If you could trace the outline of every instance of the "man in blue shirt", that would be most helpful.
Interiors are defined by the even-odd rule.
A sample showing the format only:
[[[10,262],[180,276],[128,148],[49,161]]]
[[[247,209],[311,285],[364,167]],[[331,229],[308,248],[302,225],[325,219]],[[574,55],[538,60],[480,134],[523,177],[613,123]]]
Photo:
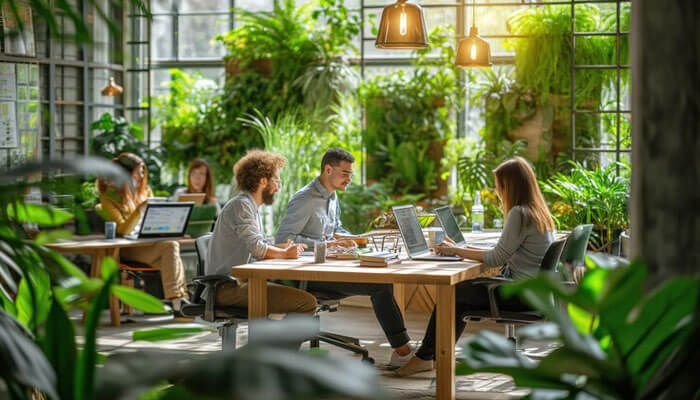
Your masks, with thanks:
[[[295,243],[303,243],[310,247],[317,241],[324,241],[331,245],[344,245],[343,240],[334,240],[336,236],[349,233],[343,228],[340,217],[341,213],[336,190],[344,191],[352,180],[354,157],[346,151],[338,148],[334,148],[327,151],[323,157],[321,165],[321,174],[294,195],[288,204],[286,212],[275,238],[276,243],[284,243],[289,240]],[[393,296],[393,286],[389,284],[378,284],[330,282],[308,282],[307,290],[312,293],[318,292],[330,297],[340,299],[355,295],[370,295],[375,314],[390,344],[394,350],[389,364],[393,367],[399,367],[410,358],[411,350],[407,333],[402,316]]]

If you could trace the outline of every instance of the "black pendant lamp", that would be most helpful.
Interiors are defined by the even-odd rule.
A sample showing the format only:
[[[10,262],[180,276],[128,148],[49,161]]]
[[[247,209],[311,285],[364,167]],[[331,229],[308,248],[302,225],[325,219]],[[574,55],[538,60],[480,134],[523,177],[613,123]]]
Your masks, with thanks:
[[[423,49],[428,47],[428,41],[422,8],[418,5],[409,3],[405,0],[397,0],[395,3],[384,7],[380,22],[375,46],[380,49]]]
[[[457,66],[464,67],[487,67],[491,66],[491,56],[489,43],[487,42],[478,35],[478,29],[475,22],[476,6],[473,7],[473,18],[472,25],[470,29],[469,36],[460,40],[458,46],[455,63]]]

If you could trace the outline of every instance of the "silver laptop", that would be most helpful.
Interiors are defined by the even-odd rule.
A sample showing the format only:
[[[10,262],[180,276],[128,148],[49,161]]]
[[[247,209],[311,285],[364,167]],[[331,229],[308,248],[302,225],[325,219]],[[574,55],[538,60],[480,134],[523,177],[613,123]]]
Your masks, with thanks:
[[[459,227],[456,219],[450,207],[451,206],[444,206],[436,209],[435,212],[439,221],[443,228],[445,234],[451,239],[460,247],[464,247],[466,244],[464,237]]]
[[[442,256],[431,253],[420,226],[414,206],[410,205],[398,206],[392,208],[396,221],[403,239],[406,250],[410,258],[414,260],[445,261],[461,261],[463,258],[456,256]]]
[[[143,217],[137,230],[123,237],[133,240],[144,238],[179,237],[184,236],[184,234],[195,202],[149,202]]]

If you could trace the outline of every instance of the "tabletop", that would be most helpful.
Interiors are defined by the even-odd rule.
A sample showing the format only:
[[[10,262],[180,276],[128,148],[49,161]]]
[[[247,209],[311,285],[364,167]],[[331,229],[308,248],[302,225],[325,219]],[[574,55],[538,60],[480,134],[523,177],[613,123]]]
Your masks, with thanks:
[[[313,257],[306,256],[296,259],[264,260],[249,264],[232,267],[232,275],[238,278],[250,278],[283,279],[313,281],[322,281],[380,283],[412,283],[453,285],[466,280],[480,277],[497,275],[501,270],[497,267],[490,267],[482,263],[468,260],[456,262],[452,261],[422,261],[404,260],[399,264],[393,264],[388,267],[360,267],[358,260],[328,260],[322,264],[315,264]]]

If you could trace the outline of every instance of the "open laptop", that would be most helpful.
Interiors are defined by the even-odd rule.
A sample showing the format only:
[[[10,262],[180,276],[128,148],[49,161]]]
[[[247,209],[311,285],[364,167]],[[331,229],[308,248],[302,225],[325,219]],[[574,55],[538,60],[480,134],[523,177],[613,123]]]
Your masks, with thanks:
[[[206,195],[205,193],[181,193],[178,197],[176,201],[179,202],[194,202],[196,206],[201,206],[204,202]]]
[[[149,202],[140,223],[139,230],[123,237],[132,240],[146,238],[179,237],[184,235],[194,204],[193,202]]]
[[[456,219],[452,211],[450,206],[444,206],[436,209],[435,212],[440,223],[441,224],[446,235],[456,243],[459,247],[463,247],[467,244],[459,227]]]
[[[456,256],[442,256],[431,253],[422,231],[414,206],[410,205],[398,206],[392,207],[393,212],[409,257],[413,260],[446,261],[461,261],[463,258]]]

